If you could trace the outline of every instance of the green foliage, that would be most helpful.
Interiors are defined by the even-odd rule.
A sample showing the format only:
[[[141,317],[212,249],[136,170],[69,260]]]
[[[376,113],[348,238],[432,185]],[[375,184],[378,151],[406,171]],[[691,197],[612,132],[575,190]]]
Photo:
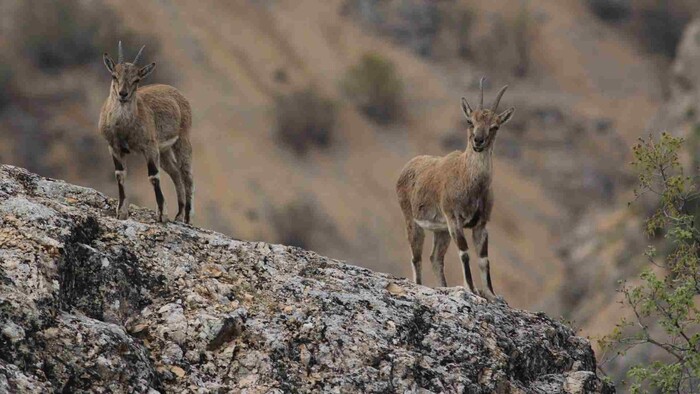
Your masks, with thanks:
[[[637,197],[650,192],[658,202],[657,210],[646,220],[646,232],[651,235],[662,234],[669,245],[669,251],[662,256],[651,245],[645,254],[657,270],[647,269],[641,273],[639,282],[635,284],[624,284],[620,291],[624,296],[624,302],[631,310],[634,319],[621,321],[613,332],[600,342],[604,350],[614,350],[621,355],[640,345],[650,345],[662,350],[671,360],[670,362],[654,361],[648,364],[639,364],[628,370],[628,376],[634,381],[630,392],[637,393],[647,389],[655,389],[664,392],[696,392],[700,387],[700,316],[695,300],[700,292],[700,233],[695,225],[693,213],[688,211],[689,203],[697,199],[695,187],[696,179],[685,175],[678,155],[685,140],[663,133],[658,141],[651,138],[642,140],[633,148],[634,158],[633,165],[639,174],[639,184],[635,192]]]
[[[311,147],[326,147],[330,145],[336,122],[336,106],[335,102],[322,96],[316,89],[310,87],[303,90],[297,91],[287,95],[278,96],[275,101],[275,136],[283,144],[299,155],[305,155]]]
[[[351,98],[367,117],[381,125],[388,124],[398,121],[402,115],[402,97],[403,85],[394,65],[391,61],[378,54],[370,53],[363,56],[359,63],[349,69],[342,83],[343,88],[347,95]]]

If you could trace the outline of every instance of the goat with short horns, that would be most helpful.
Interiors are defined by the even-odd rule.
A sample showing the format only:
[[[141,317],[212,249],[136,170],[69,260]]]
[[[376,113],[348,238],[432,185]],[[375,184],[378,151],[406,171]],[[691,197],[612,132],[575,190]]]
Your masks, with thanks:
[[[425,229],[434,232],[433,250],[430,258],[434,273],[442,287],[447,285],[444,273],[444,258],[451,239],[456,243],[463,267],[465,284],[471,292],[478,294],[473,283],[469,264],[468,245],[464,233],[464,228],[471,228],[474,242],[478,254],[482,285],[488,287],[480,294],[491,300],[495,298],[490,274],[488,254],[488,234],[486,228],[493,205],[492,179],[493,175],[492,154],[497,133],[500,127],[509,121],[514,111],[512,107],[499,114],[497,108],[507,86],[500,90],[491,108],[484,110],[483,103],[483,77],[480,82],[481,95],[479,108],[473,111],[466,99],[462,97],[462,109],[467,120],[467,146],[465,151],[455,151],[443,157],[427,156],[418,156],[409,161],[402,170],[396,186],[397,195],[405,220],[411,251],[415,282],[421,284],[421,260]]]
[[[158,210],[157,215],[160,222],[167,221],[165,202],[160,184],[159,168],[164,169],[174,182],[178,201],[178,212],[174,220],[190,223],[194,186],[191,166],[192,162],[192,148],[189,135],[192,121],[192,114],[189,102],[177,89],[169,85],[157,84],[140,87],[141,81],[151,74],[155,67],[155,62],[139,68],[137,64],[145,46],[140,49],[133,62],[125,62],[121,42],[119,42],[118,59],[116,64],[106,52],[102,57],[112,79],[109,94],[102,108],[99,121],[99,129],[108,143],[115,168],[115,176],[118,184],[119,202],[116,211],[117,219],[128,219],[128,204],[125,192],[126,168],[125,156],[132,151],[144,155],[147,162],[148,175],[154,189]]]

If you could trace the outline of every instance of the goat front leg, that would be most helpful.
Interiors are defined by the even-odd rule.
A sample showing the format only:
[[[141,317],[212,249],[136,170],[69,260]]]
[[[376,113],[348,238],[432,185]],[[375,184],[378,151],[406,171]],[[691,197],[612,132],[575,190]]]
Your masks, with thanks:
[[[151,151],[147,152],[146,157],[147,162],[149,179],[153,186],[157,204],[157,210],[158,222],[162,223],[167,222],[167,216],[164,197],[160,185],[160,173],[159,175],[160,159],[159,152],[157,146]]]
[[[116,154],[110,147],[110,151],[115,169],[115,176],[118,186],[119,201],[116,210],[116,217],[121,220],[127,219],[129,215],[128,208],[128,203],[125,191],[126,173],[127,175],[126,166],[126,161],[123,154]]]
[[[450,235],[458,247],[459,252],[459,256],[463,266],[465,284],[473,294],[477,294],[473,282],[469,263],[468,246],[467,241],[464,235],[463,229],[456,217],[449,217],[447,221]]]
[[[482,286],[486,286],[487,290],[483,291],[483,295],[491,301],[497,298],[493,290],[492,282],[490,274],[490,267],[488,255],[488,233],[484,224],[479,223],[472,231],[473,240],[479,257],[479,265],[481,276]]]
[[[449,233],[442,231],[435,231],[433,237],[433,249],[430,257],[434,274],[440,287],[446,287],[447,284],[444,272],[444,257],[450,244],[450,237]]]
[[[422,284],[422,253],[425,234],[423,229],[415,223],[409,220],[407,228],[408,238],[410,244],[412,256],[412,262],[414,277],[414,282],[419,285]]]

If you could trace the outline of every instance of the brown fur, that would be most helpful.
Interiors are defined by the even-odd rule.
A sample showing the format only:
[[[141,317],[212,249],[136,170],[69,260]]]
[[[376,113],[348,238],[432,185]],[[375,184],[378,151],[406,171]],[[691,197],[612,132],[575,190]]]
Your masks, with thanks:
[[[120,191],[120,200],[117,209],[117,218],[124,219],[128,217],[128,204],[123,192],[126,175],[126,165],[125,156],[131,152],[143,154],[148,163],[149,178],[153,184],[158,206],[158,221],[167,221],[161,189],[158,168],[162,168],[169,174],[175,185],[178,198],[178,212],[176,219],[189,223],[194,189],[191,170],[192,150],[189,136],[192,120],[192,112],[188,101],[177,89],[171,86],[158,84],[139,87],[140,81],[151,73],[156,63],[140,68],[130,63],[115,64],[105,53],[105,63],[113,78],[109,95],[102,108],[99,123],[100,132],[108,143],[115,165],[115,173]]]
[[[431,258],[434,272],[441,286],[447,286],[444,274],[444,258],[450,238],[457,244],[463,265],[466,285],[474,292],[467,251],[468,245],[463,233],[463,228],[472,228],[474,241],[477,245],[483,284],[488,290],[483,294],[490,298],[495,297],[491,284],[489,269],[486,225],[490,218],[493,205],[492,178],[492,156],[497,130],[511,118],[513,107],[496,116],[496,110],[480,109],[473,111],[463,98],[463,109],[469,124],[467,131],[468,144],[464,152],[456,151],[443,157],[429,156],[418,156],[409,161],[402,170],[396,185],[397,196],[406,222],[407,234],[411,247],[415,281],[421,284],[421,256],[425,229],[434,232],[434,243]]]

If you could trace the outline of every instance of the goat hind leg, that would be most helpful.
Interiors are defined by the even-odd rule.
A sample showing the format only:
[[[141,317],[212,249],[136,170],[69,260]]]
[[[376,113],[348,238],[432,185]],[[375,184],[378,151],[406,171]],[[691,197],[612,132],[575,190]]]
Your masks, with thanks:
[[[444,270],[444,258],[450,243],[450,236],[448,232],[442,231],[435,231],[433,238],[433,249],[430,257],[434,274],[438,281],[440,287],[446,287],[447,285]]]
[[[159,165],[160,167],[160,154],[158,150],[154,149],[146,154],[149,179],[153,186],[157,204],[157,214],[158,222],[162,223],[167,222],[167,215],[165,205],[165,200],[161,189],[160,182]]]
[[[175,186],[178,203],[178,211],[174,220],[182,222],[184,218],[185,210],[185,189],[180,170],[172,150],[161,152],[161,161],[162,167],[171,178]]]
[[[407,228],[408,238],[411,247],[412,259],[412,264],[415,283],[422,284],[422,269],[421,265],[423,244],[425,236],[424,231],[422,228],[414,223],[409,223]]]
[[[174,152],[178,162],[185,191],[185,206],[184,215],[185,223],[189,224],[191,219],[193,208],[193,197],[194,189],[192,169],[192,146],[188,139],[182,137],[173,145]]]

